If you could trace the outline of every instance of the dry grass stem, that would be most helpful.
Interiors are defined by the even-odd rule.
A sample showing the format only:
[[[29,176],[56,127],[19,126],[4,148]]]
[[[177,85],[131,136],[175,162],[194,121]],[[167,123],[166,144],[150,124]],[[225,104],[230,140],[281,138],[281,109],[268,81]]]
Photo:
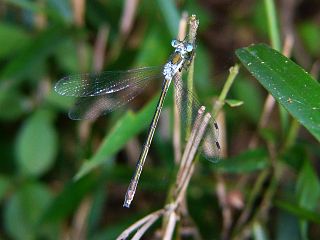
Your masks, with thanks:
[[[169,240],[172,239],[172,238],[174,231],[176,223],[178,219],[178,215],[173,211],[170,211],[169,217],[168,218],[167,227],[165,229],[165,233],[164,231],[163,238],[161,239],[165,240]]]
[[[92,203],[92,198],[90,197],[86,197],[81,203],[77,211],[73,220],[71,235],[71,239],[75,239],[82,240],[86,239],[87,233],[87,217],[90,211]]]
[[[160,210],[154,212],[150,214],[139,220],[126,229],[125,231],[121,233],[117,239],[118,240],[123,240],[127,238],[130,234],[138,229],[145,224],[146,224],[151,221],[153,223],[162,215],[163,215],[165,211],[164,209],[160,209]],[[150,224],[149,227],[151,226]]]
[[[180,187],[175,189],[176,194],[174,199],[162,209],[148,215],[135,223],[125,230],[117,239],[125,239],[134,231],[140,228],[135,234],[133,239],[140,239],[147,229],[161,216],[165,214],[167,216],[167,220],[164,229],[164,239],[171,239],[175,228],[176,223],[179,218],[179,212],[178,208],[184,199],[189,182],[193,173],[194,167],[194,159],[198,148],[200,144],[208,124],[211,118],[210,113],[206,113],[203,117],[205,107],[204,109],[203,105],[199,110],[197,120],[193,127],[191,136],[188,141],[187,146],[184,152],[184,155],[186,159],[186,165],[182,168],[185,170],[179,169],[180,171],[185,171],[181,174],[184,178],[177,178],[175,186]]]
[[[144,234],[153,224],[154,223],[158,220],[160,216],[158,215],[153,215],[148,221],[139,228],[132,238],[132,240],[137,240],[141,239],[141,238]]]
[[[181,179],[183,178],[182,175],[186,172],[185,169],[188,168],[187,161],[187,159],[190,153],[188,150],[191,149],[192,144],[194,144],[194,139],[196,135],[197,127],[194,127],[190,135],[189,140],[186,145],[184,153],[180,162],[180,165],[179,170],[177,175],[177,179]],[[196,118],[194,126],[198,126],[199,125],[203,114],[205,110],[205,107],[203,106],[199,109],[197,119]],[[178,186],[177,188],[179,189],[180,187]]]
[[[123,11],[121,19],[120,28],[121,35],[125,38],[126,38],[131,30],[133,25],[134,19],[136,13],[137,7],[139,3],[139,0],[126,0],[125,2],[125,6]]]
[[[175,103],[173,107],[174,116],[173,129],[173,139],[174,157],[176,165],[180,160],[181,158],[181,137],[180,139],[181,131],[180,112],[179,112],[176,100],[176,95],[180,100],[181,96],[177,96],[178,93],[179,95],[179,91],[176,91],[176,89],[174,89],[174,101]],[[187,23],[188,19],[188,15],[185,11],[182,15],[179,25],[179,28],[178,39],[183,39],[186,35]],[[178,82],[182,81],[181,76],[182,78],[182,73],[179,73],[174,76],[174,82]]]
[[[105,24],[100,26],[95,43],[94,47],[93,64],[93,68],[95,72],[98,72],[103,70],[104,63],[105,59],[105,55],[108,37],[109,35],[109,31],[110,29],[108,25]]]
[[[84,23],[85,5],[85,0],[72,0],[73,11],[74,15],[73,14],[74,20],[74,22],[77,27],[82,27]]]
[[[180,165],[179,173],[181,177],[177,177],[175,185],[176,187],[174,191],[175,193],[174,198],[169,206],[173,206],[173,208],[169,213],[169,215],[167,219],[166,224],[163,228],[168,237],[167,239],[171,239],[172,235],[169,235],[169,233],[173,233],[173,230],[175,227],[177,216],[179,216],[179,208],[185,198],[187,188],[191,178],[194,171],[194,159],[198,148],[204,135],[206,129],[211,117],[210,113],[207,113],[203,116],[205,108],[203,106],[199,109],[197,119],[192,129],[192,133],[189,139],[183,155],[186,159],[186,162],[184,166]]]

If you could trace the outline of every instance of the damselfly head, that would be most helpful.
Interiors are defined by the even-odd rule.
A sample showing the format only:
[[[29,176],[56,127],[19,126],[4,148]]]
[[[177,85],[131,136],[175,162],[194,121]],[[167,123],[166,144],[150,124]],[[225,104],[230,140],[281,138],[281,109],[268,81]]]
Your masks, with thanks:
[[[187,52],[192,52],[193,50],[194,49],[192,44],[191,43],[187,43],[185,46]]]
[[[175,47],[179,47],[178,46],[180,42],[181,41],[179,41],[175,39],[171,41],[171,43],[172,47],[177,48]]]
[[[184,54],[191,53],[194,49],[194,45],[185,40],[184,41],[180,41],[176,39],[175,39],[171,41],[171,46],[175,48],[175,52],[178,52],[184,55]]]

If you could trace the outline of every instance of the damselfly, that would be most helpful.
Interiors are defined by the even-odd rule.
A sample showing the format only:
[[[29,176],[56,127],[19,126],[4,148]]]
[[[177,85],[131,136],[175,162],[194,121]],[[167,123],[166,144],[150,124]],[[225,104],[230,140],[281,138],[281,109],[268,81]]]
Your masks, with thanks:
[[[201,106],[192,93],[184,87],[182,81],[177,81],[175,76],[184,69],[188,68],[194,56],[195,45],[186,39],[182,41],[174,40],[170,43],[175,50],[165,65],[161,67],[147,67],[124,71],[107,71],[100,73],[92,73],[72,75],[62,78],[55,86],[55,91],[61,95],[77,97],[77,100],[74,106],[69,112],[69,117],[76,120],[83,119],[93,119],[99,116],[110,112],[134,99],[139,94],[140,94],[152,79],[163,79],[162,90],[158,102],[149,130],[148,135],[139,159],[137,163],[136,169],[127,191],[124,203],[124,207],[129,207],[133,199],[137,186],[153,137],[168,89],[172,80],[174,80],[175,92],[175,98],[183,120],[190,119],[191,126],[197,115],[198,110]],[[218,124],[212,119],[207,128],[202,144],[202,154],[209,160],[215,161],[219,155],[220,150],[220,146],[217,140],[218,134]]]

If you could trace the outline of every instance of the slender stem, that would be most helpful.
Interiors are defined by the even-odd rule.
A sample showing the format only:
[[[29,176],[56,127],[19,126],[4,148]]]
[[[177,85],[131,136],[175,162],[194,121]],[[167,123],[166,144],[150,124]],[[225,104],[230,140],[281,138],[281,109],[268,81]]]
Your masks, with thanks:
[[[203,106],[198,110],[198,114],[193,126],[193,128],[190,134],[190,136],[184,151],[182,158],[180,162],[180,166],[179,171],[177,175],[177,180],[179,180],[180,184],[184,182],[182,181],[180,180],[183,179],[182,175],[186,173],[185,169],[190,165],[190,161],[189,163],[187,162],[192,146],[194,146],[195,143],[193,142],[195,141],[198,129],[197,129],[201,122],[205,109],[205,107]],[[181,185],[177,185],[175,189],[179,189]]]
[[[283,145],[283,150],[285,150],[292,146],[298,134],[300,127],[300,126],[299,122],[295,119],[293,119],[290,126],[289,131],[285,140],[284,147]]]
[[[189,68],[187,83],[187,88],[189,92],[193,92],[193,88],[194,74],[194,60],[193,58]],[[192,108],[188,108],[187,117],[187,124],[186,135],[186,139],[188,139],[189,135],[190,135],[192,118]],[[188,100],[187,98],[188,104],[187,102],[188,106],[192,106],[193,102],[192,101],[192,97],[189,93],[188,95]]]
[[[176,105],[180,103],[177,102],[176,95],[179,94],[179,93],[175,87],[173,96],[174,100],[173,113],[174,113],[173,128],[173,137],[174,159],[176,164],[178,164],[181,158],[181,124],[180,113],[178,109],[178,105]],[[184,39],[186,35],[188,20],[188,16],[187,12],[183,12],[180,20],[179,27],[178,39]],[[177,73],[174,77],[174,81],[178,81],[178,82],[182,81],[181,76],[182,78],[182,73]]]
[[[197,31],[199,24],[199,20],[194,16],[196,15],[192,15],[189,19],[189,27],[190,25],[189,32],[189,37],[188,41],[192,43],[194,46],[195,48],[195,42]],[[187,88],[189,92],[193,92],[194,80],[194,61],[195,55],[192,59],[192,60],[189,67],[187,83]],[[190,107],[187,114],[187,123],[186,138],[188,138],[190,133],[191,127],[192,111]],[[189,93],[188,98],[188,106],[192,106],[193,102],[192,101],[192,97]]]
[[[281,52],[281,42],[279,29],[278,24],[276,9],[275,7],[274,0],[264,0],[264,3],[266,11],[268,23],[269,35],[271,42],[272,47],[277,50]],[[281,106],[279,106],[280,116],[280,118],[282,129],[285,129],[286,123],[286,119],[288,118],[288,114],[286,110]]]
[[[268,22],[269,34],[273,48],[279,51],[281,51],[281,42],[280,37],[278,24],[276,11],[274,1],[272,0],[264,0],[264,2],[266,10]]]
[[[248,200],[246,206],[242,212],[236,224],[234,234],[236,235],[239,231],[241,226],[246,223],[249,217],[252,212],[253,205],[256,199],[261,192],[261,188],[263,187],[263,183],[265,182],[267,178],[270,174],[270,170],[269,169],[265,169],[265,170],[261,172],[256,180],[251,192]]]
[[[215,104],[213,112],[213,117],[217,117],[216,116],[223,106],[225,102],[226,97],[235,79],[239,72],[239,66],[240,65],[236,64],[234,66],[229,69],[229,74],[227,79],[219,96],[218,99]]]
[[[132,232],[149,222],[154,220],[156,217],[156,219],[163,215],[165,211],[162,209],[160,209],[144,217],[130,226],[119,235],[117,239],[118,240],[126,239]]]
[[[239,65],[237,64],[235,65],[229,69],[229,75],[219,96],[218,100],[220,101],[224,101],[230,89],[232,84],[233,84],[234,80],[237,75],[239,71]]]

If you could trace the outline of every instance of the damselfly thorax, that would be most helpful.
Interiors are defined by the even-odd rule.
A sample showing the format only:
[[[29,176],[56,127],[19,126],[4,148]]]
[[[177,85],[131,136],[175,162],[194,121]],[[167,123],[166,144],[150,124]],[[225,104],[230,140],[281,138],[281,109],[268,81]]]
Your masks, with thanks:
[[[168,61],[164,66],[163,73],[165,77],[165,79],[171,81],[173,77],[177,72],[187,68],[192,60],[194,53],[194,48],[193,44],[190,43],[185,41],[174,40],[170,43],[175,49],[174,53],[171,55]]]

